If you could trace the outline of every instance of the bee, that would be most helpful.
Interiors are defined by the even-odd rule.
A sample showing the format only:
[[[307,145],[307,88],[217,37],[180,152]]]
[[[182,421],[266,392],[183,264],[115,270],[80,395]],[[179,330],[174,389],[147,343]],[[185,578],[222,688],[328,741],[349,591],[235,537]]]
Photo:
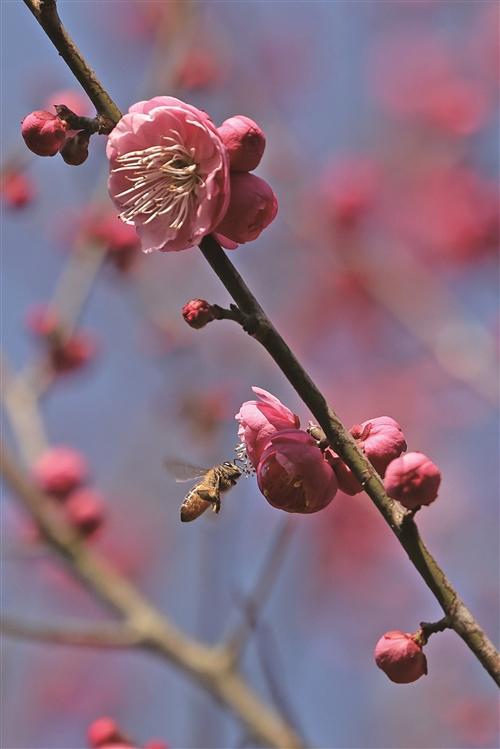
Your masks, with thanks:
[[[198,518],[210,505],[215,513],[219,513],[221,505],[221,495],[233,487],[241,476],[243,472],[234,462],[227,461],[207,469],[181,464],[176,461],[165,460],[165,464],[169,471],[175,475],[178,482],[200,479],[196,485],[188,492],[181,505],[180,512],[181,522],[188,522]]]

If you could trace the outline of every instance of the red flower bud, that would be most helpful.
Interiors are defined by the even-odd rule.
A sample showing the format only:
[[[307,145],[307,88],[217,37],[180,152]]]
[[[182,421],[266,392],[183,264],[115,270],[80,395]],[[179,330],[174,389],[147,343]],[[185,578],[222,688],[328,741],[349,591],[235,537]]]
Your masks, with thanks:
[[[211,305],[207,301],[200,299],[194,299],[185,304],[182,309],[182,314],[184,319],[192,328],[199,329],[203,327],[210,322],[215,319]]]
[[[441,479],[441,473],[435,464],[422,453],[412,452],[404,455],[391,462],[388,466],[384,480],[384,484],[387,494],[398,501],[409,510],[414,510],[423,505],[429,505],[436,499]]]
[[[88,157],[88,149],[90,137],[89,133],[83,132],[84,131],[78,133],[73,137],[69,139],[61,150],[61,155],[66,164],[73,165],[80,165],[85,162]]]
[[[94,491],[89,489],[80,489],[70,495],[65,505],[67,520],[73,527],[81,533],[86,536],[92,535],[102,524],[104,520],[104,503],[101,495]]]
[[[289,429],[270,436],[268,445],[262,454],[256,470],[259,488],[271,505],[288,512],[307,513],[314,513],[326,507],[334,497],[338,487],[335,473],[318,448],[313,438],[303,430]]]
[[[66,496],[84,482],[88,473],[87,463],[80,453],[68,447],[61,446],[49,449],[40,456],[33,466],[33,477],[41,490],[61,498]]]
[[[379,668],[384,671],[390,680],[396,683],[410,683],[416,681],[422,676],[427,674],[427,662],[421,646],[414,640],[411,634],[398,631],[391,631],[384,634],[377,643],[374,653],[376,663]]]
[[[225,240],[230,240],[229,248],[234,249],[234,243],[242,243],[255,240],[260,234],[274,219],[277,213],[278,207],[277,199],[273,191],[266,181],[252,174],[240,172],[233,172],[230,176],[231,195],[228,209],[222,221],[216,228],[216,233],[221,236],[221,243],[225,246]]]
[[[58,153],[65,143],[67,126],[65,122],[55,115],[45,111],[34,111],[25,117],[22,123],[21,132],[26,144],[31,151],[40,156],[53,156]]]
[[[265,149],[266,141],[265,136],[259,125],[249,118],[242,115],[237,115],[225,120],[217,130],[225,146],[229,156],[231,171],[240,172],[249,172],[254,170],[260,162]]]

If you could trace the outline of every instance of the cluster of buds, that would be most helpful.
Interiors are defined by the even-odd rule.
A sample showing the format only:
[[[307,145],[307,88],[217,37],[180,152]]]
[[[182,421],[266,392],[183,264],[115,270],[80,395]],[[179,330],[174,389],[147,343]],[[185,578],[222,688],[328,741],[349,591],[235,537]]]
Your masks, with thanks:
[[[407,446],[403,432],[399,424],[391,417],[383,416],[368,420],[359,425],[354,425],[350,431],[360,450],[367,458],[384,481],[385,490],[390,497],[397,500],[408,510],[415,511],[424,505],[429,505],[436,499],[441,480],[441,473],[435,464],[421,452],[405,453]],[[350,469],[329,446],[325,451],[325,456],[332,466],[336,474],[340,490],[351,496],[362,492],[362,486]]]
[[[55,104],[56,114],[43,110],[36,110],[28,114],[21,123],[21,134],[28,148],[38,156],[54,156],[59,152],[66,164],[75,165],[80,165],[87,159],[89,142],[91,134],[97,131],[99,127],[96,120],[91,120],[76,114],[65,105]]]
[[[32,471],[33,477],[38,487],[63,509],[65,517],[72,527],[85,537],[91,536],[101,527],[104,520],[104,503],[100,494],[94,490],[85,486],[88,479],[88,467],[84,457],[78,452],[71,448],[63,446],[50,448],[41,454],[33,466]]]
[[[228,249],[233,249],[239,244],[255,240],[260,234],[275,218],[278,207],[277,199],[272,189],[266,181],[251,173],[259,164],[263,155],[266,142],[264,133],[257,123],[244,115],[236,115],[223,122],[217,131],[226,149],[229,158],[230,176],[230,197],[229,206],[222,221],[215,229],[217,239]]]
[[[93,722],[89,727],[87,733],[88,742],[90,749],[140,749],[136,743],[131,741],[121,730],[113,719],[108,717],[101,717]],[[150,740],[144,747],[144,749],[170,749],[164,741]]]
[[[300,429],[299,417],[292,412],[274,396],[261,388],[252,387],[259,400],[244,402],[235,418],[239,423],[238,435],[245,448],[248,459],[256,471],[259,489],[272,506],[290,512],[308,514],[316,512],[326,507],[332,500],[337,492],[338,484],[334,471],[313,438],[306,432]]]
[[[95,354],[95,344],[88,334],[81,332],[75,332],[67,335],[56,311],[47,306],[36,306],[29,311],[26,322],[29,329],[42,344],[47,354],[50,367],[54,373],[61,374],[72,372],[80,369],[92,359]]]

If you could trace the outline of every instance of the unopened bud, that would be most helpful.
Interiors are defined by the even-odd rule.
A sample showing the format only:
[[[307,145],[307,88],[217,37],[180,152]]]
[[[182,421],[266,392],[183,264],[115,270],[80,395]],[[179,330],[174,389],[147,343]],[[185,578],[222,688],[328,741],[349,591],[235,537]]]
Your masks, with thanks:
[[[416,681],[422,676],[427,674],[427,666],[426,657],[422,650],[421,645],[417,643],[411,634],[398,631],[391,631],[384,634],[377,643],[374,653],[376,663],[379,668],[384,671],[390,680],[396,683],[410,683]]]
[[[88,149],[90,137],[90,134],[83,131],[76,134],[73,138],[69,139],[61,150],[61,156],[66,163],[70,165],[80,165],[85,162],[88,157]]]
[[[217,233],[233,242],[242,243],[255,240],[260,234],[274,219],[277,213],[278,207],[277,199],[270,185],[264,180],[252,174],[239,172],[232,172],[231,177],[231,193],[229,207],[222,221],[216,228]]]
[[[410,510],[414,510],[423,505],[429,505],[436,499],[441,480],[441,473],[436,465],[426,456],[422,453],[416,452],[410,452],[392,461],[387,468],[384,480],[384,486],[388,495],[397,500],[405,507]]]
[[[192,328],[199,329],[203,327],[210,322],[215,319],[212,306],[206,300],[198,299],[187,302],[182,309],[182,314],[184,319]]]
[[[249,118],[242,115],[237,115],[228,119],[217,129],[229,156],[231,171],[246,172],[253,171],[259,164],[263,155],[266,143],[265,135],[259,125]]]
[[[55,115],[45,111],[33,111],[22,120],[21,132],[24,140],[27,146],[31,151],[40,156],[53,156],[61,150],[65,143],[67,126],[65,122]]]
[[[48,449],[40,456],[33,466],[33,476],[40,489],[62,499],[83,483],[87,476],[88,472],[87,464],[83,456],[78,452],[68,447],[60,446]]]

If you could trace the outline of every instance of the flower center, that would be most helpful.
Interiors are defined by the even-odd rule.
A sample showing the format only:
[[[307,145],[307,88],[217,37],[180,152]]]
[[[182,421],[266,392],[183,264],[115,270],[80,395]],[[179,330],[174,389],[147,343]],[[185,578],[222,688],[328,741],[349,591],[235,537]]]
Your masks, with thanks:
[[[121,198],[124,209],[120,214],[120,218],[127,224],[133,224],[139,215],[148,216],[143,223],[147,224],[160,216],[170,214],[169,229],[180,230],[188,217],[198,190],[204,183],[198,172],[198,166],[194,157],[195,148],[188,149],[171,137],[164,135],[163,140],[173,145],[156,145],[140,151],[132,151],[117,157],[117,163],[121,165],[114,168],[111,172],[127,172],[126,178],[132,186],[115,196]]]

